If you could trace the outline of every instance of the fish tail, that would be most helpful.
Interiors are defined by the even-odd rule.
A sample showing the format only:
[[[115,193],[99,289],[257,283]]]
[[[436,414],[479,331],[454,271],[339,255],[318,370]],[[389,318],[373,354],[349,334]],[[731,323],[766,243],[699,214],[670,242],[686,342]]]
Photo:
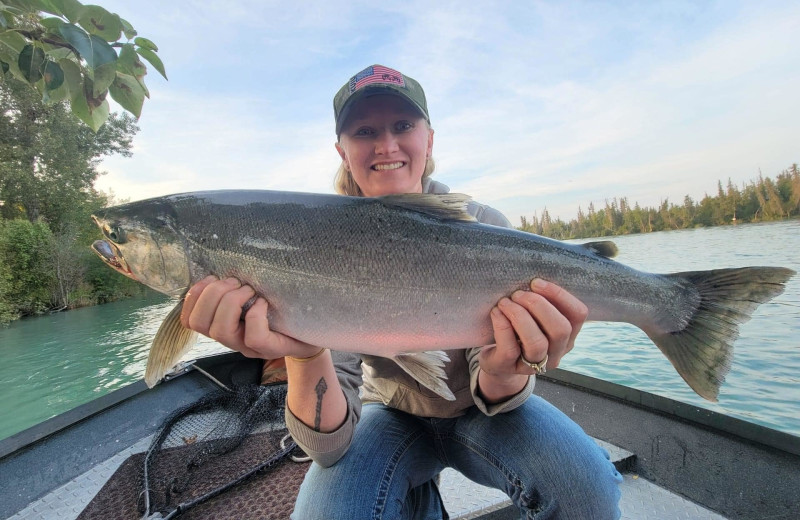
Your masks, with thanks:
[[[449,401],[454,401],[455,397],[446,382],[447,376],[444,370],[445,364],[449,361],[449,357],[447,353],[443,351],[425,351],[427,352],[407,353],[400,354],[392,358],[404,371],[410,375],[421,384],[445,399]]]
[[[733,344],[739,333],[739,325],[748,321],[757,307],[782,293],[786,282],[796,273],[790,269],[775,267],[747,267],[739,268],[674,273],[665,276],[685,285],[693,286],[699,294],[699,304],[683,330],[664,333],[644,330],[670,361],[689,386],[698,394],[709,401],[717,402],[720,387],[730,368],[733,356]]]
[[[148,357],[144,378],[147,385],[151,388],[157,384],[164,377],[166,373],[178,363],[183,355],[191,349],[197,339],[197,333],[184,327],[180,321],[183,303],[183,298],[179,303],[175,306],[162,323],[154,338]]]

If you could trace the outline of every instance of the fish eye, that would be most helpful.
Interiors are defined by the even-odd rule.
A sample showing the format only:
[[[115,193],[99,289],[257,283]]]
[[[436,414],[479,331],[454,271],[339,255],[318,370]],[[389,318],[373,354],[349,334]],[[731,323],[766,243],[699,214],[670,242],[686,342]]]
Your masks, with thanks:
[[[112,241],[118,244],[122,244],[126,242],[126,237],[124,231],[121,227],[115,225],[109,227],[105,230],[106,232],[106,236]]]

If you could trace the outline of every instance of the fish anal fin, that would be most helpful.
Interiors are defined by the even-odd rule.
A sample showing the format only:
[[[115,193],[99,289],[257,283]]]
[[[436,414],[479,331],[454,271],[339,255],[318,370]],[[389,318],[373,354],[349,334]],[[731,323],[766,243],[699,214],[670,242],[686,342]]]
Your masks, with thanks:
[[[179,303],[173,308],[162,323],[155,336],[149,352],[144,378],[147,385],[151,388],[157,384],[171,368],[177,364],[183,355],[191,349],[197,338],[196,332],[186,328],[181,324],[180,319],[183,303],[183,298]]]
[[[447,376],[444,370],[445,364],[449,361],[449,357],[447,353],[443,351],[426,351],[428,352],[407,353],[399,354],[392,358],[402,369],[422,385],[449,401],[455,401],[455,396],[449,388],[446,382]]]
[[[585,243],[579,245],[593,252],[599,256],[607,258],[614,258],[618,253],[618,248],[613,241],[594,241]]]
[[[468,195],[456,193],[432,194],[411,193],[407,194],[386,195],[378,198],[384,205],[393,206],[428,215],[439,219],[475,222],[476,218],[467,212],[467,205],[471,199]]]

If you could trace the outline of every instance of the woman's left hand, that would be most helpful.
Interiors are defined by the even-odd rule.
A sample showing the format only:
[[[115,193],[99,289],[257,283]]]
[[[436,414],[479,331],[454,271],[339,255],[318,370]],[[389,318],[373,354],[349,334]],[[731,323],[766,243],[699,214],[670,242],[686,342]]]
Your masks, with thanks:
[[[538,372],[524,361],[539,363],[547,357],[546,368],[551,369],[556,368],[562,359],[574,346],[575,339],[588,315],[588,309],[585,304],[557,285],[540,279],[531,281],[531,291],[517,291],[508,298],[503,298],[491,312],[491,316],[496,344],[483,349],[479,356],[479,361],[482,372],[479,376],[479,386],[484,397],[495,402],[519,392],[525,385],[529,376]]]

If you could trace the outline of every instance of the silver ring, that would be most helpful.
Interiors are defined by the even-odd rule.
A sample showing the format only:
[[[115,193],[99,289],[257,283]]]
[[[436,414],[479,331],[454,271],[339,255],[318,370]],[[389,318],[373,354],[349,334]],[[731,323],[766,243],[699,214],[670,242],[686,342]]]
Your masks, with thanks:
[[[543,360],[537,363],[529,361],[525,358],[523,354],[520,354],[520,359],[527,365],[534,370],[536,375],[546,373],[546,366],[549,356],[546,354]]]

